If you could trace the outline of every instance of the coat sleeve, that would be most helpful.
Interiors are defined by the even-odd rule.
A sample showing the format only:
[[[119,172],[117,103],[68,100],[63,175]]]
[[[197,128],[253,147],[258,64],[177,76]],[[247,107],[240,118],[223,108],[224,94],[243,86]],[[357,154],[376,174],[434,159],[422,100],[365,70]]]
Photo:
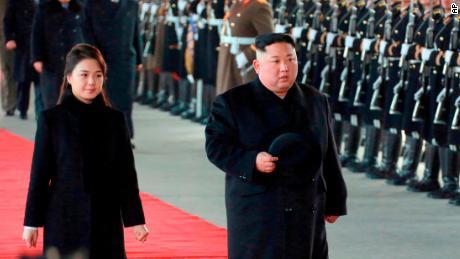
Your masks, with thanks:
[[[44,27],[44,22],[43,11],[44,11],[42,7],[40,7],[36,13],[33,20],[32,30],[31,49],[31,54],[32,52],[31,59],[32,63],[38,61],[43,61],[44,59],[43,47],[45,46]]]
[[[273,16],[271,7],[267,2],[262,4],[258,4],[258,8],[252,13],[257,14],[252,19],[252,24],[257,32],[256,36],[268,33],[274,32],[274,28],[272,24]],[[249,64],[252,64],[252,60],[254,60],[256,56],[255,55],[255,48],[250,46],[246,46],[243,50],[247,59],[249,62]]]
[[[326,107],[327,113],[327,145],[326,156],[323,165],[323,174],[326,184],[327,188],[326,195],[326,204],[325,215],[334,215],[338,216],[347,214],[346,204],[347,192],[345,182],[343,178],[342,173],[341,166],[338,157],[336,146],[332,129],[332,124],[330,108],[326,97],[324,97],[325,101],[324,102]]]
[[[205,146],[208,159],[221,170],[230,175],[238,177],[243,181],[252,181],[255,168],[255,162],[258,152],[255,150],[248,150],[241,146],[238,139],[238,134],[236,126],[232,118],[232,113],[223,96],[222,95],[217,97],[213,104],[210,120],[205,130],[206,140]]]
[[[121,188],[120,192],[121,196],[121,209],[123,222],[125,227],[129,227],[137,225],[145,224],[145,220],[141,200],[139,194],[139,190],[137,178],[137,174],[135,168],[134,158],[130,142],[127,126],[122,114],[121,113],[118,122],[119,128],[122,129],[120,141],[119,155],[120,157],[116,160],[121,163],[119,164],[120,172],[120,182]]]
[[[138,16],[137,14],[135,20],[135,24],[133,40],[133,45],[135,49],[136,53],[136,63],[137,65],[142,64],[142,46],[139,28],[140,21]],[[136,14],[138,13],[138,8],[136,3]]]
[[[0,44],[4,44],[7,42],[11,40],[15,40],[15,30],[16,26],[15,21],[15,4],[16,0],[8,0],[4,17],[2,23],[3,21],[3,25],[5,41]]]
[[[39,227],[43,226],[46,212],[48,198],[51,182],[51,177],[54,173],[55,169],[53,166],[55,163],[55,158],[53,154],[52,141],[52,137],[46,117],[46,113],[42,113],[39,117],[35,139],[35,143],[32,164],[26,207],[24,223],[25,226]]]

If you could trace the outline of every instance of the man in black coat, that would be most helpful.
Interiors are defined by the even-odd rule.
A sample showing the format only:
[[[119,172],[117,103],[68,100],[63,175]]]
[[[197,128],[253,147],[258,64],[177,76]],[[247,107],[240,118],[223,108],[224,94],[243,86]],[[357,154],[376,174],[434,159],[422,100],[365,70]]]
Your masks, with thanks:
[[[346,188],[343,178],[331,127],[331,116],[326,96],[311,87],[295,83],[298,69],[295,44],[291,37],[283,34],[272,33],[256,37],[257,59],[252,62],[259,77],[251,82],[233,89],[217,97],[213,104],[210,120],[206,128],[206,150],[209,160],[226,173],[226,203],[228,231],[229,258],[277,258],[312,258],[317,259],[328,258],[328,251],[324,220],[333,223],[340,216],[346,214]]]
[[[33,18],[38,2],[33,0],[8,0],[7,7],[3,22],[4,24],[4,32],[6,48],[9,50],[14,50],[14,67],[13,76],[17,83],[17,108],[20,113],[20,118],[25,119],[27,118],[27,112],[29,104],[30,90],[31,83],[34,82],[35,92],[35,106],[36,114],[38,114],[42,108],[42,104],[37,74],[33,70],[30,58],[30,42]]]
[[[125,115],[130,133],[131,139],[133,136],[132,111],[133,94],[135,82],[136,70],[140,71],[142,67],[142,61],[141,42],[139,32],[139,21],[138,14],[139,4],[133,0],[95,0],[86,2],[85,9],[85,25],[84,29],[85,39],[91,44],[99,48],[107,62],[108,68],[107,89],[110,100],[116,109],[122,111]]]

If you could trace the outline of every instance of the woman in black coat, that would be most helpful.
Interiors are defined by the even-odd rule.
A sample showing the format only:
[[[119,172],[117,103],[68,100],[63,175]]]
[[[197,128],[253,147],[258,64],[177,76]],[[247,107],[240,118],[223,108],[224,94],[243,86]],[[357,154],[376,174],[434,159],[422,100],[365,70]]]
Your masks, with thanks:
[[[65,56],[73,46],[84,41],[82,29],[83,23],[83,6],[76,0],[50,0],[40,6],[35,16],[32,31],[32,60],[35,70],[40,74],[41,90],[45,110],[54,107],[57,103],[59,95],[59,88],[62,82],[63,72],[63,68],[65,64]]]
[[[61,89],[60,104],[53,108],[43,112],[39,119],[37,130],[30,182],[24,222],[25,227],[23,237],[28,247],[35,246],[38,234],[37,228],[44,225],[44,251],[55,246],[61,254],[67,255],[79,250],[87,251],[91,258],[125,258],[123,227],[133,227],[134,233],[138,241],[145,241],[148,234],[145,223],[129,137],[123,114],[111,108],[103,88],[104,79],[106,74],[106,65],[100,52],[95,48],[86,44],[81,44],[74,47],[67,56],[65,71],[66,77]]]

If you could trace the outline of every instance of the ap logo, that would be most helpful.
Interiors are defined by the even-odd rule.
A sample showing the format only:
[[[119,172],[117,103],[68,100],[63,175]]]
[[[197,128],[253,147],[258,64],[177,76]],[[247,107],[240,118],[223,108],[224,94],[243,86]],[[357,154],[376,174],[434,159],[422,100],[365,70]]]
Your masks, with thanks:
[[[458,13],[458,7],[456,3],[452,3],[451,6],[451,13],[457,15]]]

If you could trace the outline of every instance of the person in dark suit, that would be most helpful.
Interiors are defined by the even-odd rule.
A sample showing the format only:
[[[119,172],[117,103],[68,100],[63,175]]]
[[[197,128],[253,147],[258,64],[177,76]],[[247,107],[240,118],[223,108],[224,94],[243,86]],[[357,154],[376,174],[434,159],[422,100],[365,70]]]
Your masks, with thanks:
[[[139,241],[145,241],[148,234],[140,198],[132,150],[130,146],[130,141],[123,114],[111,108],[105,92],[104,84],[107,68],[101,53],[95,47],[85,44],[78,44],[66,56],[65,79],[61,87],[61,93],[58,105],[43,112],[39,117],[25,214],[23,238],[29,248],[36,245],[38,234],[37,228],[44,226],[44,252],[51,248],[57,248],[62,255],[68,255],[78,250],[85,249],[92,258],[125,258],[123,227],[133,227],[134,234]]]
[[[136,71],[142,70],[142,60],[141,41],[139,33],[139,19],[138,14],[139,4],[133,0],[95,0],[86,2],[85,9],[85,18],[84,35],[86,40],[100,49],[107,61],[108,67],[108,76],[107,89],[109,97],[115,108],[123,112],[126,118],[131,139],[134,135],[132,119],[132,108]]]
[[[331,126],[331,115],[326,96],[310,86],[295,83],[298,69],[294,40],[286,34],[271,33],[256,37],[257,58],[252,62],[258,76],[255,80],[232,89],[216,97],[212,108],[210,120],[205,129],[207,155],[210,161],[226,173],[226,204],[228,231],[228,248],[229,258],[275,258],[312,258],[317,259],[328,258],[328,251],[325,228],[325,220],[332,223],[340,216],[347,214],[346,203],[347,193],[341,170]],[[274,151],[282,149],[293,155],[282,155]],[[294,139],[285,135],[297,135]]]
[[[35,94],[35,110],[36,114],[39,114],[42,108],[42,102],[40,92],[38,75],[35,73],[30,60],[30,42],[33,18],[37,7],[38,2],[31,0],[8,0],[6,12],[3,20],[4,26],[4,30],[5,42],[7,50],[14,50],[14,65],[13,76],[17,83],[17,109],[19,110],[21,119],[27,119],[27,113],[29,106],[30,91],[31,83],[34,82]]]
[[[59,91],[63,76],[63,69],[65,62],[65,55],[76,44],[84,42],[82,29],[83,23],[83,6],[76,0],[51,0],[41,5],[35,16],[32,31],[32,60],[35,70],[40,74],[41,90],[45,110],[56,106],[59,95]]]

